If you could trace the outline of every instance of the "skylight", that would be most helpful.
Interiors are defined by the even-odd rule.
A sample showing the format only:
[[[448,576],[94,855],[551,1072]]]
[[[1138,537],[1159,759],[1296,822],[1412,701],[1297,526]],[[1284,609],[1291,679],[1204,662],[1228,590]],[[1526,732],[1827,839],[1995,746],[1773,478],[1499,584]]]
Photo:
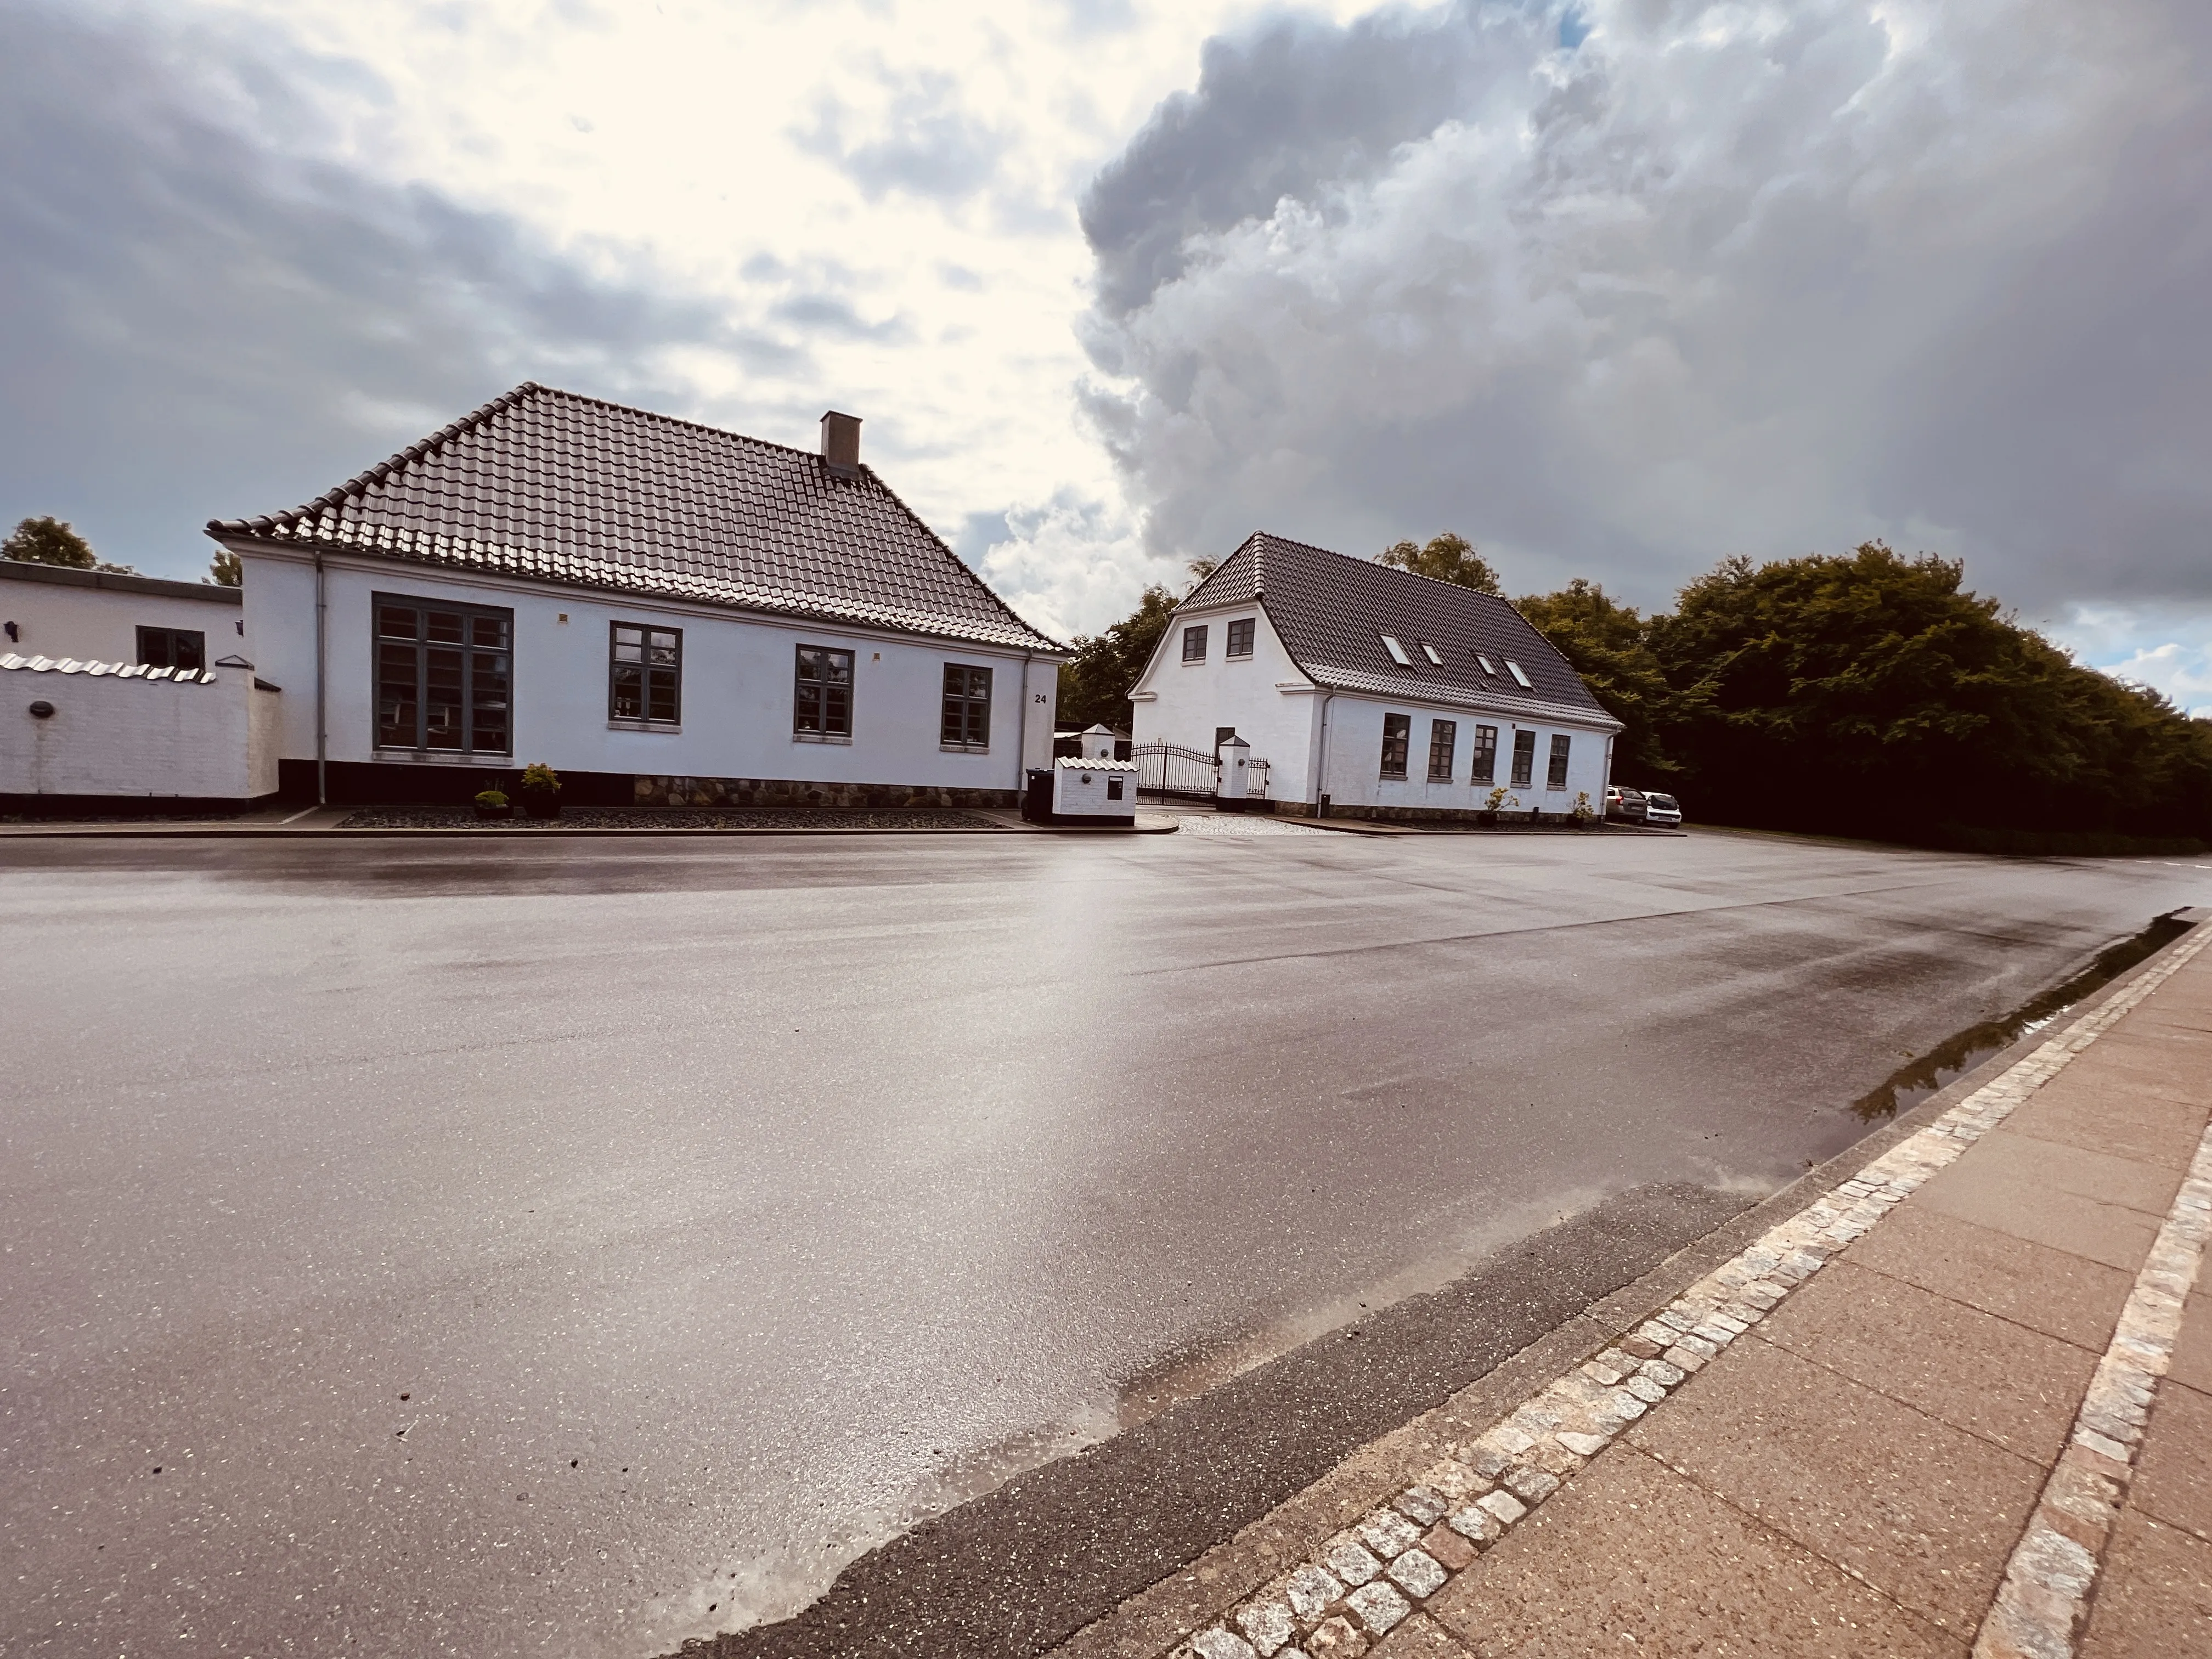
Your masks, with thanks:
[[[1444,659],[1435,646],[1425,641],[1421,645],[1421,648],[1430,661],[1435,665],[1443,666]]]
[[[1486,655],[1476,653],[1476,660],[1486,675],[1495,676],[1498,671],[1492,660]]]
[[[1519,664],[1510,659],[1507,659],[1505,665],[1514,679],[1522,688],[1533,690],[1533,684]]]
[[[1395,637],[1383,634],[1381,640],[1392,659],[1398,665],[1411,668],[1413,665],[1404,647]]]

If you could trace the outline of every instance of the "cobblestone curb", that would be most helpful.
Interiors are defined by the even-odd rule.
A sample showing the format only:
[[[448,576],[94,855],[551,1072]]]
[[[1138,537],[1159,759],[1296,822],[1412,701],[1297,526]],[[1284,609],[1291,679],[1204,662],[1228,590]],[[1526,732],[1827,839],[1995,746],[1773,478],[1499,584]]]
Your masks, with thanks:
[[[2212,927],[2198,927],[2109,1000],[1684,1291],[1651,1317],[1435,1463],[1416,1481],[1170,1651],[1170,1659],[1355,1659],[1477,1559],[1609,1444],[1929,1178],[1953,1162],[2212,941]],[[2212,1150],[2204,1152],[2159,1240],[2092,1388],[2065,1458],[2100,1482],[2092,1510],[2108,1525],[2148,1411],[2150,1377],[2162,1373],[2212,1212]],[[2013,1560],[2022,1605],[2051,1609],[2072,1593],[2066,1631],[2086,1598],[2095,1567],[2071,1508],[2087,1485],[2060,1486],[2069,1463],[2063,1459],[2044,1506],[2072,1527],[2034,1525]],[[2032,1659],[2072,1651],[2069,1636],[2059,1646],[1976,1647],[1977,1659]]]
[[[2212,1224],[2212,1127],[2208,1126],[2191,1168],[2125,1304],[2111,1344],[2094,1375],[2065,1449],[2049,1480],[1973,1646],[1974,1659],[2051,1659],[2072,1654],[2113,1524],[2129,1489],[2159,1379],[2166,1375],[2179,1334],[2185,1304],[2197,1277]]]

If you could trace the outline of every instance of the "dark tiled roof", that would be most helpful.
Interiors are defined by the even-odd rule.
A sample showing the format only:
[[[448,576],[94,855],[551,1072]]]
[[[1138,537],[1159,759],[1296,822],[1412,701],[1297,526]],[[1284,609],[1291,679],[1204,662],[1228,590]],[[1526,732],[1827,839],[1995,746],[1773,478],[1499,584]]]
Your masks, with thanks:
[[[1254,534],[1182,603],[1182,610],[1200,610],[1259,601],[1297,665],[1319,685],[1338,690],[1615,726],[1573,669],[1553,646],[1505,600],[1457,586],[1261,532]],[[1413,661],[1411,669],[1396,665],[1382,642],[1385,634],[1398,640]],[[1520,664],[1534,686],[1526,690],[1510,677],[1507,660]],[[1444,660],[1441,666],[1428,660],[1422,645],[1433,645]],[[1499,672],[1486,676],[1476,659],[1488,655]]]
[[[298,509],[266,517],[209,523],[209,534],[477,570],[1046,651],[1063,648],[1024,622],[869,470],[841,479],[816,454],[527,383]]]

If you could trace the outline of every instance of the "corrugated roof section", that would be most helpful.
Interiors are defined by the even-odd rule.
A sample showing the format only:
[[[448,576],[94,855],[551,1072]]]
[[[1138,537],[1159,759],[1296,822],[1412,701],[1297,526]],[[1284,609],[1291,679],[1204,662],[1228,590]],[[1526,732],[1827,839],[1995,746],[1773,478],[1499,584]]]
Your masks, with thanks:
[[[1617,726],[1565,659],[1510,603],[1494,596],[1259,532],[1247,540],[1182,604],[1192,611],[1256,602],[1263,608],[1294,661],[1316,684],[1332,689]],[[1412,660],[1409,667],[1394,662],[1385,636],[1400,641]],[[1521,664],[1532,684],[1525,690],[1510,678],[1507,661]],[[1488,656],[1499,672],[1486,674],[1478,659]],[[1432,663],[1422,647],[1433,646],[1443,663]]]
[[[58,673],[97,678],[109,677],[179,684],[214,684],[217,677],[205,670],[177,670],[168,667],[152,667],[143,664],[108,663],[96,660],[25,656],[12,653],[0,655],[0,671]]]
[[[210,522],[210,535],[359,553],[1047,651],[1063,648],[1024,623],[866,467],[850,479],[833,476],[816,454],[527,383],[302,507],[262,518]]]

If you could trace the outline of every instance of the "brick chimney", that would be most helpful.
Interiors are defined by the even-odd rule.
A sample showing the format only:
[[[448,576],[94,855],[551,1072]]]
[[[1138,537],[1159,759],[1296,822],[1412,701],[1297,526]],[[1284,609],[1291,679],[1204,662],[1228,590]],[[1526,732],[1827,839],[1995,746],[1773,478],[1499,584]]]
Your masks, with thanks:
[[[821,416],[821,453],[830,473],[842,479],[858,477],[860,471],[860,418],[831,410]]]

